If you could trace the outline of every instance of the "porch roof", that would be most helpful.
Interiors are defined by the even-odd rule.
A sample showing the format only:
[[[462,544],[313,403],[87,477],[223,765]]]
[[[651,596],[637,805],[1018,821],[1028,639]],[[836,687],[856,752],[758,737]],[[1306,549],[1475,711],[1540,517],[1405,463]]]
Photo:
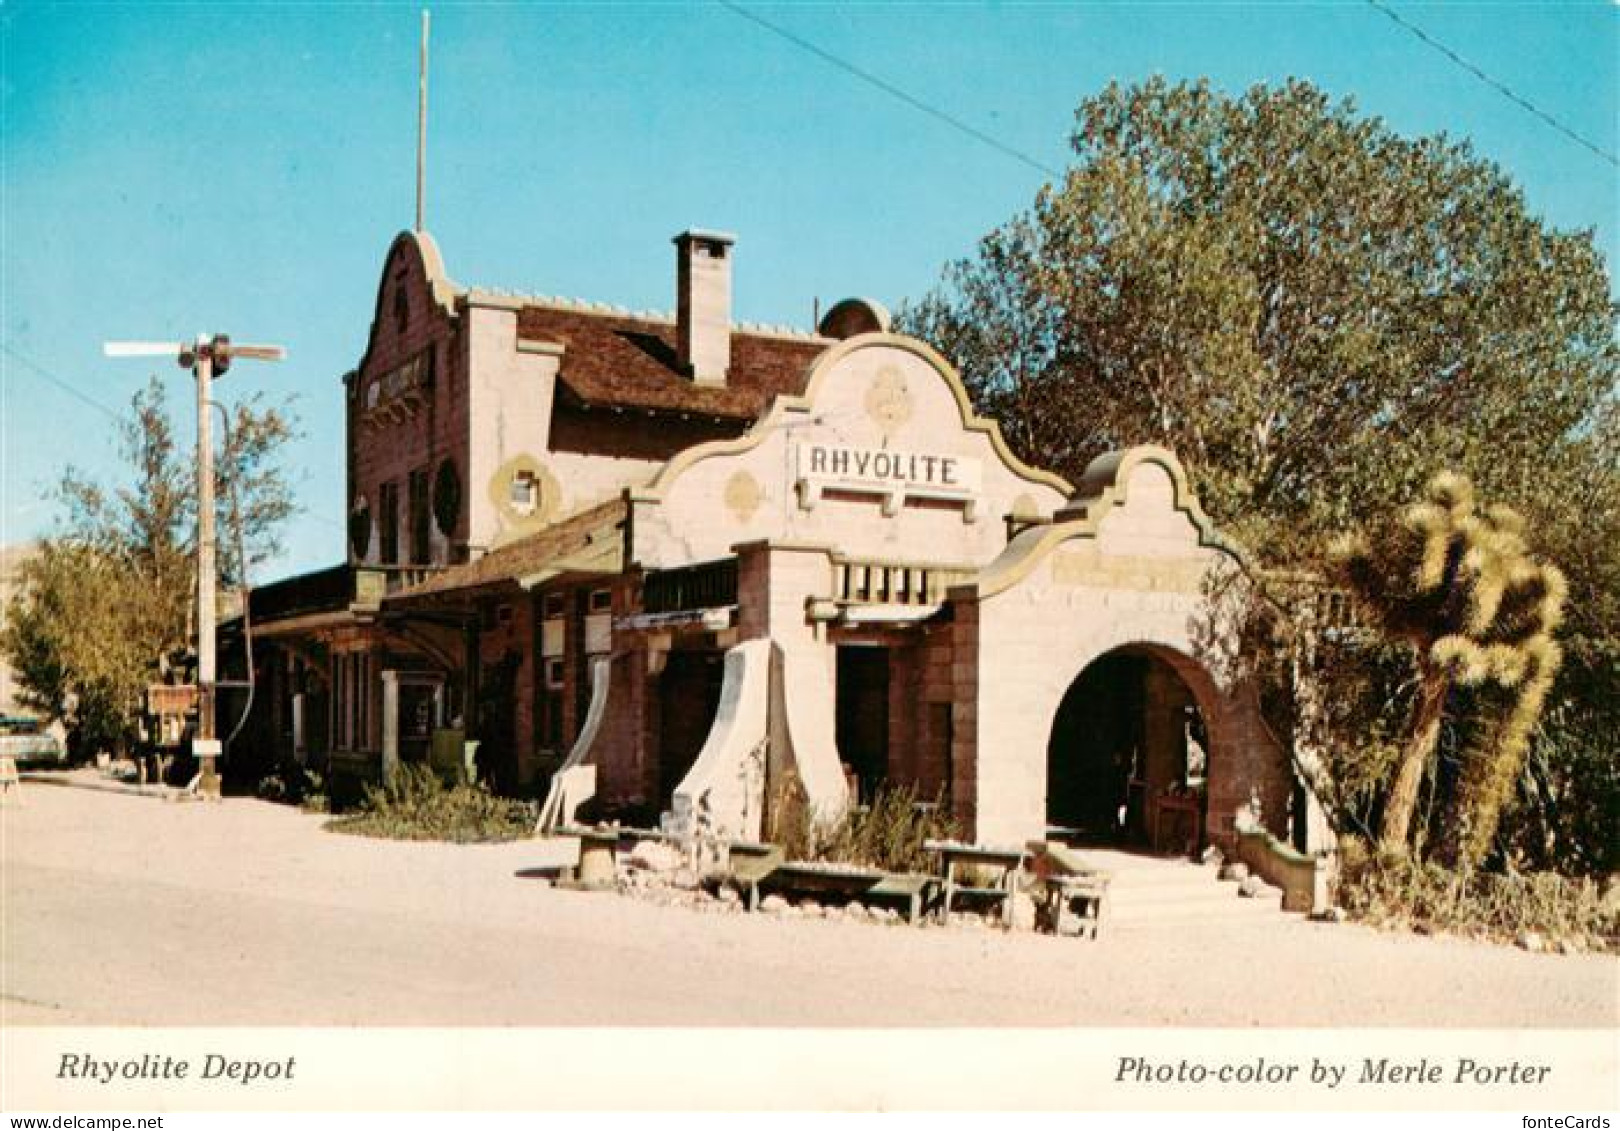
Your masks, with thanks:
[[[623,566],[623,529],[628,510],[623,498],[616,498],[490,551],[475,561],[446,569],[417,584],[389,595],[383,603],[390,608],[420,600],[493,587],[516,585],[526,589],[565,573],[617,573]]]

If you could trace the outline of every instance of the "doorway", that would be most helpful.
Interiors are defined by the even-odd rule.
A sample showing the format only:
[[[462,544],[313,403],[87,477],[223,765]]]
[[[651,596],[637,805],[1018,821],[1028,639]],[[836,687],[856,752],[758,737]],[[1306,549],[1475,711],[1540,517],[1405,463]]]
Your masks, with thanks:
[[[835,741],[841,758],[855,778],[857,804],[869,804],[888,776],[890,723],[889,710],[890,675],[889,650],[881,646],[840,645],[836,651],[836,698]]]
[[[1104,655],[1085,667],[1068,689],[1055,716],[1047,751],[1047,822],[1062,838],[1090,843],[1128,846],[1169,853],[1194,854],[1203,844],[1208,772],[1208,737],[1194,694],[1168,661],[1144,649],[1125,648]]]

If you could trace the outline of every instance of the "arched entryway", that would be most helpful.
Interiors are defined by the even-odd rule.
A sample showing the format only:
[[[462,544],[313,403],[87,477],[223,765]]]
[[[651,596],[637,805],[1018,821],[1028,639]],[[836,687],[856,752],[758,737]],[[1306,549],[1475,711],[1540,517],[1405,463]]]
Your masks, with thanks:
[[[1204,844],[1211,742],[1198,696],[1178,668],[1193,673],[1191,662],[1157,647],[1125,646],[1096,657],[1074,678],[1055,715],[1048,742],[1046,819],[1055,836],[1088,843],[1116,844],[1181,854],[1195,854]]]

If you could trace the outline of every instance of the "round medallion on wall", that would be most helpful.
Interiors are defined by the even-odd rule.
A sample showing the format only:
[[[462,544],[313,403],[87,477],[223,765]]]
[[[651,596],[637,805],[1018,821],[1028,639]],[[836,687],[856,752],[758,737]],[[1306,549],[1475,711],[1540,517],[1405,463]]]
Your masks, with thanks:
[[[746,524],[758,510],[762,501],[762,494],[759,484],[752,474],[745,470],[739,470],[730,477],[725,486],[723,498],[725,505],[739,522]]]
[[[869,416],[886,435],[895,432],[911,418],[913,411],[913,400],[903,374],[896,367],[886,366],[878,371],[868,389],[864,402],[864,406]]]

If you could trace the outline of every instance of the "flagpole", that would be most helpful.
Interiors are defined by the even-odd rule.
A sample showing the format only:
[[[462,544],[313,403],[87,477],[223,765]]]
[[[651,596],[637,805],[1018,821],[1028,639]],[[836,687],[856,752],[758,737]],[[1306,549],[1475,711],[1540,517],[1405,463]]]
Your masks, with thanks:
[[[415,230],[421,233],[424,225],[425,185],[425,159],[427,120],[429,32],[430,28],[430,13],[425,8],[422,12],[422,29],[419,68],[419,98]]]

